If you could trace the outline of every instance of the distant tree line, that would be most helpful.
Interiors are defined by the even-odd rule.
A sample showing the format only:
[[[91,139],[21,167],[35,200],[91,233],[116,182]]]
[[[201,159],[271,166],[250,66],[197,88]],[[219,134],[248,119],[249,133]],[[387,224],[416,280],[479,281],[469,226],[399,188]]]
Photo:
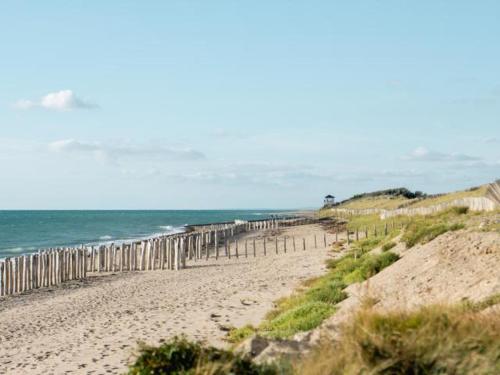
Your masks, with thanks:
[[[383,190],[375,191],[374,192],[357,194],[348,199],[346,199],[340,203],[344,203],[349,201],[363,198],[367,197],[390,196],[396,197],[398,196],[402,196],[409,199],[424,198],[429,196],[421,191],[417,191],[413,192],[403,187],[399,188],[395,188]]]

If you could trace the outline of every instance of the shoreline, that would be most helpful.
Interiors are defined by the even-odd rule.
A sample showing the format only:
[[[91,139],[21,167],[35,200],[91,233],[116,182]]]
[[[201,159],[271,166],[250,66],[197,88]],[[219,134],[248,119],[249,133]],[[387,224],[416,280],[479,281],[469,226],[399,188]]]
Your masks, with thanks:
[[[203,223],[187,223],[180,225],[166,225],[163,227],[171,227],[166,231],[153,231],[149,234],[117,238],[101,238],[87,242],[80,243],[74,242],[61,245],[55,245],[42,247],[40,246],[31,246],[27,247],[19,246],[15,246],[11,248],[0,249],[0,262],[7,258],[10,258],[18,256],[29,255],[52,248],[74,248],[82,246],[87,247],[107,245],[121,245],[125,243],[136,243],[153,238],[167,236],[172,236],[188,232],[193,228],[203,226],[230,224],[241,219],[235,219],[230,221],[218,221]],[[273,218],[294,217],[314,217],[314,211],[287,211],[272,213],[267,213],[254,219],[240,220],[247,222],[256,222]],[[93,210],[80,210],[83,212],[88,211],[93,213]],[[9,255],[2,255],[4,251]],[[191,211],[204,211],[202,210],[188,210]],[[107,213],[110,210],[102,210]],[[144,211],[142,210],[131,210],[134,211]],[[65,211],[74,211],[72,210],[62,210]],[[44,212],[48,210],[39,210]],[[204,210],[208,212],[213,210]],[[230,210],[221,210],[224,211],[232,211]],[[25,211],[31,212],[29,209]]]
[[[257,324],[272,307],[275,300],[290,293],[301,281],[325,273],[325,261],[328,257],[328,247],[314,248],[311,242],[306,251],[290,251],[276,255],[270,250],[266,256],[214,259],[190,262],[189,267],[179,272],[163,270],[117,274],[109,273],[92,276],[86,281],[66,284],[4,299],[0,305],[0,373],[20,371],[27,373],[122,373],[139,340],[151,344],[157,344],[170,337],[181,334],[219,346],[228,345],[223,340],[228,327]],[[241,234],[240,239],[265,238],[271,244],[276,235],[301,236],[325,233],[317,223]],[[264,250],[259,244],[258,253]]]

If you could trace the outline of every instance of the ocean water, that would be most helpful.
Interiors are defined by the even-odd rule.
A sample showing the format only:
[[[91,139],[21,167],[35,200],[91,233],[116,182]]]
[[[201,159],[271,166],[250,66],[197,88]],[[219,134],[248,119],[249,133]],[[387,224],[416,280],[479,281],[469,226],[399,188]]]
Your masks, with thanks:
[[[98,244],[112,242],[116,243],[149,237],[154,235],[181,232],[186,224],[194,224],[224,222],[237,219],[246,220],[255,220],[267,218],[286,211],[266,210],[145,210],[122,210],[104,211],[96,210],[94,211],[0,211],[0,258],[34,252],[43,248]]]

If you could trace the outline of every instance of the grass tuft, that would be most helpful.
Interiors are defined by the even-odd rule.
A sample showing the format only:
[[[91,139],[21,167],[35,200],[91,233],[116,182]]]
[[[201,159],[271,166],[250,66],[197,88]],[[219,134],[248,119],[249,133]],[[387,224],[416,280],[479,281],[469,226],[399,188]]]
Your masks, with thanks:
[[[293,336],[296,332],[307,331],[316,327],[326,318],[334,312],[334,307],[328,303],[317,301],[308,301],[283,312],[270,321],[266,321],[260,326],[260,330],[266,337],[275,338],[283,338]]]
[[[426,243],[434,239],[440,235],[449,231],[456,231],[465,227],[462,216],[468,212],[468,209],[463,207],[454,207],[435,215],[419,216],[415,216],[406,226],[402,239],[407,248],[413,247],[417,244]]]
[[[364,281],[397,260],[399,256],[390,252],[374,255],[367,253],[380,243],[381,239],[376,238],[360,241],[354,244],[356,251],[351,251],[342,258],[335,260],[331,260],[326,264],[330,270],[326,275],[313,279],[307,283],[307,288],[299,291],[291,296],[279,300],[276,304],[276,308],[267,314],[265,321],[255,331],[262,336],[274,338],[288,338],[299,332],[315,328],[325,319],[334,313],[336,309],[335,305],[348,297],[344,290],[348,284]]]
[[[237,343],[242,341],[249,337],[250,337],[256,332],[256,328],[249,324],[239,328],[235,328],[231,329],[228,335],[227,340],[232,343]]]
[[[344,326],[337,342],[324,341],[312,355],[297,366],[295,373],[307,375],[326,374],[431,374],[496,374],[500,372],[500,314],[496,313],[486,314],[475,312],[461,306],[452,307],[446,306],[432,306],[409,312],[376,312],[372,310],[364,310],[357,314],[354,319]]]
[[[385,252],[391,249],[396,246],[396,243],[391,241],[392,242],[389,242],[383,245],[381,249],[384,253]]]
[[[272,375],[279,374],[277,365],[259,365],[254,363],[247,357],[236,354],[230,351],[223,350],[204,345],[198,342],[191,342],[184,338],[176,337],[158,347],[146,346],[141,346],[139,350],[139,354],[135,362],[129,368],[129,375],[150,374],[195,375],[204,375],[208,374],[219,375],[231,374],[252,375]]]

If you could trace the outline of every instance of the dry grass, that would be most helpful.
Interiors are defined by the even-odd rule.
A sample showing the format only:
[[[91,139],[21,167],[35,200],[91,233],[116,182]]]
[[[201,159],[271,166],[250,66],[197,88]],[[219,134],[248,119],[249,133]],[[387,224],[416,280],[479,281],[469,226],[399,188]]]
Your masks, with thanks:
[[[441,196],[419,200],[416,201],[409,206],[409,208],[426,207],[439,204],[453,201],[453,200],[470,197],[485,197],[487,190],[487,185],[483,185],[475,189],[465,191],[461,191],[445,194]]]
[[[398,256],[390,252],[379,254],[367,254],[382,241],[383,237],[378,237],[354,242],[349,252],[340,259],[331,260],[327,263],[329,270],[327,274],[310,280],[288,297],[282,298],[276,302],[276,307],[268,313],[264,321],[257,327],[246,326],[231,330],[228,336],[229,342],[236,343],[255,333],[268,338],[289,338],[299,332],[311,330],[319,325],[336,311],[336,305],[348,296],[344,291],[345,287],[350,284],[363,281],[374,275],[398,260]]]
[[[360,312],[342,328],[340,339],[335,342],[323,342],[314,353],[297,365],[295,373],[307,375],[340,374],[494,374],[500,373],[500,314],[498,310],[486,313],[464,306],[430,306],[415,311],[377,312],[371,309],[366,309]]]
[[[386,209],[395,209],[414,201],[403,196],[390,196],[386,195],[386,196],[369,197],[365,197],[357,199],[352,200],[338,206],[338,208],[355,209],[365,209],[369,208]]]

